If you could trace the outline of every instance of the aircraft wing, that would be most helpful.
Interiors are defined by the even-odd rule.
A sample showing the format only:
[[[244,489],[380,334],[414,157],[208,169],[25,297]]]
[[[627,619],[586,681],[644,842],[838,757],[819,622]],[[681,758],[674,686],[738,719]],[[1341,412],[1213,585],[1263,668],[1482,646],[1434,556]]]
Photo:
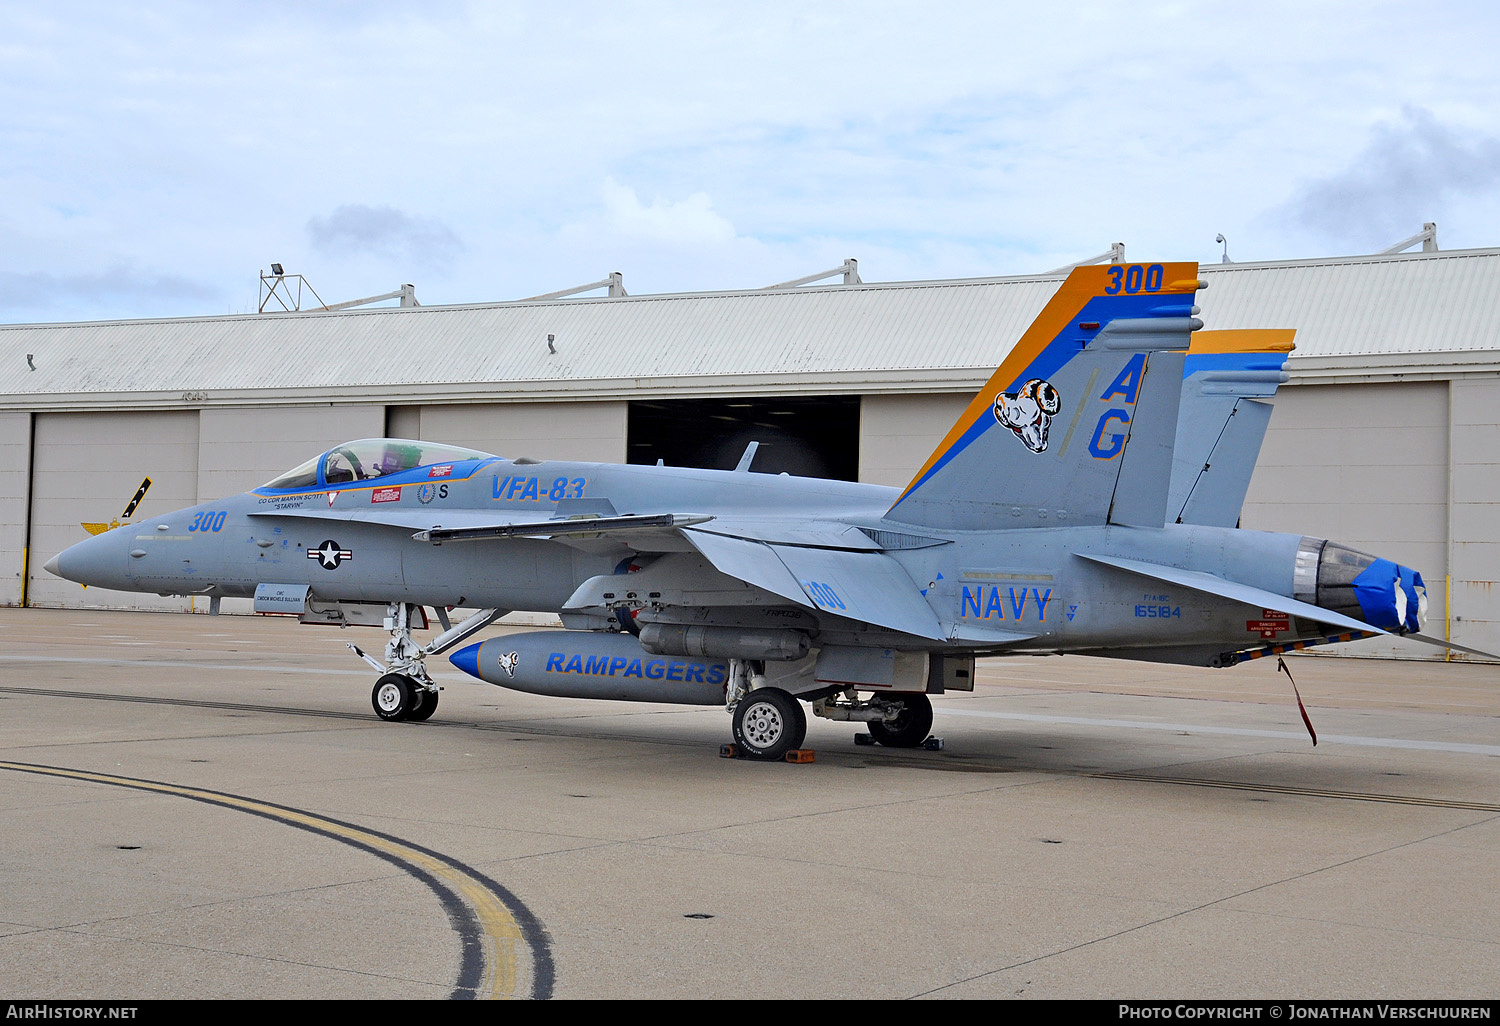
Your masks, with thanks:
[[[653,532],[678,532],[719,571],[794,602],[828,613],[933,640],[947,640],[947,634],[907,572],[862,531],[833,521],[738,518],[723,520],[702,514],[635,514],[538,519],[535,514],[443,509],[313,509],[256,510],[251,516],[292,517],[333,522],[378,524],[412,531],[414,539],[433,543],[528,538],[611,537],[628,544],[628,536],[646,538]]]
[[[896,561],[879,552],[830,549],[778,544],[691,529],[682,532],[692,545],[721,572],[793,601],[827,613],[934,640],[947,640],[937,617],[907,573]]]

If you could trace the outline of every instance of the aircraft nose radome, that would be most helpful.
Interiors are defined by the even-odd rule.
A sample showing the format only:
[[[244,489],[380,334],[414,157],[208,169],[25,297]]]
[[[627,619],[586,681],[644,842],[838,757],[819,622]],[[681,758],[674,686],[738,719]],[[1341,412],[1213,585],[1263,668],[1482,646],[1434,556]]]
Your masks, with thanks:
[[[129,589],[133,586],[129,579],[126,551],[132,539],[117,529],[87,538],[68,547],[45,564],[46,570],[64,579],[89,586]]]

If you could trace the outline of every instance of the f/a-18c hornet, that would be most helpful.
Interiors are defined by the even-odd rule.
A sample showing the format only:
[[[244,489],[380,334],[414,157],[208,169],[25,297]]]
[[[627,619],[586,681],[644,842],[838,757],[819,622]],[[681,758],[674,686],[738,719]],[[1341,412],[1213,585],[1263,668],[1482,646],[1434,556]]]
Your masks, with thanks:
[[[976,656],[1071,653],[1218,667],[1294,647],[1391,633],[1456,648],[1420,632],[1427,601],[1419,573],[1323,538],[1239,529],[1236,523],[1270,411],[1262,399],[1276,392],[1291,332],[1198,332],[1196,263],[1089,266],[1074,270],[905,489],[750,472],[753,444],[734,471],[514,459],[423,441],[373,438],[337,446],[254,491],[106,531],[72,546],[45,564],[50,572],[92,586],[168,594],[254,597],[257,611],[297,614],[304,622],[381,625],[392,634],[382,662],[350,645],[379,672],[371,700],[387,721],[429,718],[440,695],[424,659],[456,648],[510,610],[553,611],[566,629],[503,635],[452,652],[454,666],[500,686],[544,695],[716,705],[729,710],[736,749],[751,758],[780,759],[803,744],[806,714],[864,723],[872,740],[895,748],[923,745],[933,724],[929,694],[972,689]],[[412,634],[426,625],[430,606],[444,630],[424,646]],[[479,610],[451,625],[449,608]]]

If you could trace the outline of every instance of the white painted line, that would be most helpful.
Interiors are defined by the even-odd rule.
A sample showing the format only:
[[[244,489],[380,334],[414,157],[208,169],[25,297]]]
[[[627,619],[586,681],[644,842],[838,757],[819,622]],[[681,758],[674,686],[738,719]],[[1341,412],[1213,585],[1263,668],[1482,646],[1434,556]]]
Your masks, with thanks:
[[[1073,717],[977,710],[948,709],[940,706],[937,713],[941,717],[954,716],[1050,724],[1133,729],[1176,733],[1225,735],[1283,740],[1307,741],[1306,733],[1214,726],[1112,719]],[[1500,756],[1500,745],[1493,745],[1340,735],[1319,733],[1318,738],[1320,743],[1370,747],[1437,751],[1496,756]]]

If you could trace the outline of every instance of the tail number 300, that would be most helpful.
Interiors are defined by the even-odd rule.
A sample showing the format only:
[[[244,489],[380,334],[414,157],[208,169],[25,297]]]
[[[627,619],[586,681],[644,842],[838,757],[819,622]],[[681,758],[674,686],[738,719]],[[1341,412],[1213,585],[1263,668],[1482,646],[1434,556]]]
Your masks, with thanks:
[[[1164,268],[1159,264],[1143,265],[1133,264],[1124,266],[1115,265],[1108,268],[1107,273],[1110,283],[1103,291],[1109,295],[1116,295],[1123,291],[1128,294],[1134,294],[1142,291],[1157,292],[1163,284]]]

